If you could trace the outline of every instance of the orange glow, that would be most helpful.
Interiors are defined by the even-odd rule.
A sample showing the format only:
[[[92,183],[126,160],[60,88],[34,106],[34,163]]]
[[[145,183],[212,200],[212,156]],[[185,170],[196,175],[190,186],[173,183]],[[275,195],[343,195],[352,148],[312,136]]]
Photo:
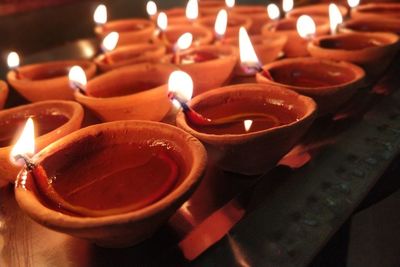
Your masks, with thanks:
[[[248,132],[250,130],[253,123],[253,120],[244,120],[244,127],[246,132]]]

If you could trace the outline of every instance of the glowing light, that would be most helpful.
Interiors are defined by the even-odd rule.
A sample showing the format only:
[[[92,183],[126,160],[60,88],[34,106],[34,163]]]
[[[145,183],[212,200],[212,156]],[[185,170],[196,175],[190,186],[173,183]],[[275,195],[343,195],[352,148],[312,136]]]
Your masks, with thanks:
[[[119,34],[116,32],[111,32],[103,39],[101,47],[104,52],[109,52],[113,50],[114,50],[117,45],[119,38]]]
[[[282,3],[282,10],[286,13],[292,10],[294,5],[294,4],[293,0],[283,0]]]
[[[10,52],[7,57],[7,64],[10,69],[14,69],[18,67],[19,67],[20,63],[20,59],[19,55],[15,52]]]
[[[179,107],[180,107],[179,101],[183,102],[184,103],[188,102],[192,97],[193,91],[193,81],[190,75],[185,72],[181,71],[177,70],[179,71],[174,71],[170,74],[168,82],[168,91],[173,94],[175,99],[173,101],[174,106]]]
[[[271,20],[275,20],[279,19],[280,15],[280,11],[277,5],[272,3],[267,6],[267,11],[268,15]]]
[[[226,3],[227,8],[233,8],[235,5],[235,0],[225,0],[225,5]]]
[[[244,120],[244,127],[246,132],[248,132],[250,130],[253,123],[253,120]]]
[[[316,29],[316,25],[314,21],[310,16],[306,15],[303,15],[299,17],[297,21],[297,31],[298,33],[302,38],[307,39],[311,38],[315,35]]]
[[[250,66],[259,66],[260,64],[257,56],[248,34],[245,28],[241,27],[239,31],[239,44],[240,60],[243,65]]]
[[[164,12],[160,12],[158,15],[157,20],[157,24],[158,28],[162,31],[165,31],[167,29],[168,23],[168,18],[166,14]]]
[[[68,76],[70,84],[70,87],[74,89],[80,89],[84,90],[87,83],[87,80],[86,75],[83,69],[79,66],[75,65],[70,70]]]
[[[226,10],[224,9],[223,9],[218,12],[215,23],[214,28],[216,34],[220,39],[225,34],[227,26],[228,15]]]
[[[329,16],[330,24],[331,34],[336,34],[338,25],[339,25],[343,22],[343,18],[339,9],[336,4],[331,3],[330,5],[329,3]]]
[[[182,34],[178,39],[176,44],[176,48],[180,50],[184,50],[188,49],[191,45],[193,40],[193,35],[190,33],[189,32]]]
[[[357,7],[360,3],[360,0],[347,0],[347,2],[349,6],[349,7],[353,8]]]
[[[155,2],[153,1],[148,1],[146,5],[146,10],[148,15],[150,16],[154,16],[157,12],[157,6]]]
[[[186,7],[186,16],[189,20],[193,20],[197,19],[199,13],[198,8],[198,4],[197,0],[189,0]]]
[[[102,25],[106,23],[107,21],[107,9],[105,5],[101,4],[97,6],[93,15],[93,19],[96,24]]]
[[[29,118],[26,123],[21,134],[16,143],[12,149],[10,155],[10,161],[17,165],[23,165],[24,161],[18,159],[18,155],[23,156],[30,157],[34,155],[35,151],[35,141],[34,124],[32,118]]]

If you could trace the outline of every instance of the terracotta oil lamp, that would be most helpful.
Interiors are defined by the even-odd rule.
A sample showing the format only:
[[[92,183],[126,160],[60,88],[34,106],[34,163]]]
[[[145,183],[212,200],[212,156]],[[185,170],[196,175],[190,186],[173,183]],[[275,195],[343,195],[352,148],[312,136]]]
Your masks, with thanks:
[[[0,80],[0,111],[3,108],[6,102],[9,90],[7,84],[8,83],[4,83],[6,82]]]
[[[382,18],[395,18],[400,19],[400,3],[390,2],[384,2],[380,3],[371,3],[360,5],[352,9],[351,13],[351,17],[353,18],[357,18],[367,16],[371,16],[380,17],[376,19],[378,20]]]
[[[257,35],[261,33],[261,30],[264,25],[270,21],[269,16],[268,18],[266,7],[263,5],[238,5],[233,8],[231,12],[239,15],[251,17],[252,21],[252,25],[249,29],[249,34],[253,35]]]
[[[350,63],[319,59],[309,57],[307,58],[299,58],[285,59],[265,65],[262,72],[257,73],[256,78],[258,83],[268,84],[272,86],[278,86],[293,90],[299,93],[313,98],[318,105],[318,114],[322,115],[335,112],[340,106],[347,102],[356,91],[364,85],[364,81],[365,73],[362,68]]]
[[[200,26],[188,25],[176,25],[174,26],[169,26],[165,32],[165,36],[168,43],[164,44],[167,48],[167,51],[170,52],[173,50],[173,46],[181,35],[187,32],[191,33],[193,37],[193,45],[195,46],[206,45],[210,44],[213,40],[213,34],[211,30],[205,27]]]
[[[189,102],[182,105],[183,109],[178,113],[176,122],[179,127],[201,140],[206,147],[210,157],[214,157],[218,166],[224,170],[247,175],[253,175],[265,173],[273,167],[296,143],[307,130],[315,118],[316,104],[312,99],[283,88],[260,84],[242,84],[219,88],[206,92],[195,97]],[[182,103],[182,94],[178,94],[177,98]],[[182,86],[178,89],[188,89]],[[175,95],[177,90],[171,90]],[[192,114],[201,114],[196,116]]]
[[[233,13],[229,13],[228,16],[227,29],[226,27],[225,37],[235,37],[238,35],[240,27],[244,27],[247,31],[251,28],[252,22],[251,18],[248,16],[238,15]],[[214,16],[206,16],[208,17],[203,17],[198,19],[195,23],[197,25],[203,26],[212,30],[214,30],[216,17]]]
[[[171,25],[187,25],[191,24],[189,20],[187,19],[185,9],[181,7],[176,7],[164,11],[165,13],[168,17],[168,23]]]
[[[144,120],[161,121],[170,109],[171,105],[167,96],[168,90],[166,84],[170,73],[177,68],[169,65],[146,63],[140,64],[122,67],[99,76],[85,84],[85,80],[81,72],[75,73],[71,73],[71,79],[73,84],[82,90],[75,90],[75,97],[77,101],[89,109],[103,121],[130,120],[137,119]]]
[[[68,83],[68,72],[71,67],[75,65],[79,65],[84,69],[86,76],[90,79],[96,74],[96,64],[86,60],[66,60],[62,61],[56,61],[27,65],[19,67],[14,67],[7,73],[7,80],[14,89],[20,93],[23,97],[32,102],[55,99],[66,100],[73,100],[73,94],[70,89]]]
[[[284,19],[276,20],[269,23],[265,25],[262,29],[262,35],[267,37],[280,36],[286,36],[287,40],[286,44],[284,48],[284,52],[286,57],[297,57],[308,56],[307,45],[309,41],[312,37],[306,38],[301,37],[297,29],[297,25],[298,19],[294,18],[286,18]],[[314,17],[315,27],[315,35],[317,36],[324,35],[329,33],[329,22],[328,18],[318,17]],[[300,28],[307,31],[310,26],[309,25],[304,25]]]
[[[312,17],[314,19],[316,19],[316,17],[328,17],[329,15],[329,4],[325,3],[320,3],[322,4],[315,4],[298,7],[294,9],[287,13],[286,12],[286,17],[289,18],[297,18],[301,16],[302,15],[308,15]],[[347,15],[348,11],[347,7],[342,5],[338,5],[339,10],[343,17]]]
[[[225,2],[221,0],[199,0],[199,13],[203,16],[216,16],[219,10],[225,8]]]
[[[86,127],[65,137],[50,145],[30,159],[26,159],[27,164],[16,180],[15,194],[18,205],[35,221],[53,230],[88,240],[104,247],[127,247],[138,243],[152,236],[191,195],[200,181],[205,169],[207,159],[205,149],[199,141],[179,128],[161,123],[141,121],[118,121]]]
[[[311,55],[318,58],[329,59],[340,61],[347,61],[359,65],[365,69],[369,77],[373,79],[379,77],[386,69],[393,59],[394,56],[399,48],[399,39],[398,35],[391,33],[375,32],[377,33],[358,33],[355,32],[351,33],[338,34],[331,36],[322,36],[313,40],[309,45],[308,49]]]
[[[358,18],[353,18],[344,22],[339,28],[339,32],[391,32],[400,35],[400,18],[395,18],[381,17],[380,16],[378,20],[375,16],[362,16]]]
[[[20,169],[11,164],[9,156],[14,140],[15,135],[23,125],[27,118],[31,117],[37,122],[37,132],[36,147],[38,151],[51,143],[72,132],[80,128],[83,117],[83,109],[78,103],[70,101],[43,101],[32,104],[25,105],[0,111],[0,184],[4,184],[10,182],[14,182]]]

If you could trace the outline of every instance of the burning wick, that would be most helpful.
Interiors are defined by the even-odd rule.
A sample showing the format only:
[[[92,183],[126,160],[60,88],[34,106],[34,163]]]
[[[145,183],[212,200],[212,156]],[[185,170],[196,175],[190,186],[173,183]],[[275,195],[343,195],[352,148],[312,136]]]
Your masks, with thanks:
[[[306,15],[301,15],[298,19],[296,25],[297,31],[301,38],[302,37],[304,39],[311,40],[314,36],[316,32],[316,25],[314,21],[310,16]]]
[[[216,39],[219,41],[222,40],[225,34],[227,26],[228,16],[227,11],[224,9],[223,9],[218,12],[215,22],[214,27]]]
[[[193,35],[190,33],[188,32],[183,34],[179,37],[175,46],[174,60],[173,60],[175,64],[180,64],[181,58],[180,60],[180,55],[182,51],[188,49],[192,44],[193,39]]]
[[[15,71],[16,75],[17,78],[21,78],[21,75],[18,69],[18,68],[20,64],[20,58],[18,54],[15,52],[13,51],[9,53],[7,57],[7,64],[10,70],[11,70]]]
[[[70,70],[68,75],[70,86],[73,89],[78,89],[81,94],[86,95],[86,88],[87,80],[86,75],[83,69],[79,66],[75,65]]]
[[[155,2],[153,1],[148,1],[146,5],[146,11],[150,18],[154,17],[156,15],[157,11],[157,6]]]
[[[329,16],[330,24],[331,34],[334,35],[337,33],[337,27],[343,22],[343,18],[339,9],[338,6],[332,3],[330,4],[329,5]]]
[[[198,7],[198,1],[196,0],[189,0],[187,3],[185,12],[187,19],[191,22],[192,22],[197,19],[199,14]]]
[[[267,8],[268,17],[272,20],[274,20],[274,21],[279,19],[280,17],[280,12],[279,8],[276,4],[272,3],[268,5]]]
[[[34,127],[33,118],[29,117],[18,140],[11,151],[10,155],[11,157],[11,161],[16,165],[21,165],[21,159],[28,171],[32,171],[36,166],[33,162],[30,157],[34,155],[35,146],[34,137]]]
[[[165,32],[167,28],[168,24],[168,18],[165,12],[160,12],[157,17],[157,23],[158,31],[158,36],[165,45],[168,45],[169,43],[168,39],[166,37]]]
[[[105,5],[103,4],[99,4],[101,5],[98,5],[94,12],[93,17],[93,19],[97,26],[102,26],[104,30],[107,19],[107,9]]]
[[[250,75],[252,75],[262,70],[262,67],[255,52],[254,48],[252,44],[249,36],[245,28],[241,27],[239,31],[239,47],[241,67],[245,74]]]
[[[110,52],[114,50],[118,43],[119,38],[119,34],[116,32],[110,32],[103,40],[101,46],[105,59],[106,62],[108,63],[112,63],[112,60],[108,54]]]

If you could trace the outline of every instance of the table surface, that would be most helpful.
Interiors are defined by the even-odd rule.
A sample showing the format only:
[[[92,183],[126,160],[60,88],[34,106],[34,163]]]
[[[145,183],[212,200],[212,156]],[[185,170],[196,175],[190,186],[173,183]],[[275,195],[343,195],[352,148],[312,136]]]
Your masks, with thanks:
[[[123,249],[111,249],[101,248],[82,240],[46,229],[29,219],[18,207],[14,199],[12,186],[0,189],[0,266],[157,266],[161,265],[226,266],[306,266],[357,207],[385,170],[400,149],[400,92],[396,92],[400,82],[391,78],[375,88],[393,92],[385,96],[361,91],[356,97],[358,105],[351,105],[350,110],[356,110],[352,116],[344,118],[337,116],[335,121],[330,118],[319,119],[304,139],[302,145],[312,157],[307,165],[294,170],[281,165],[262,177],[252,179],[223,172],[215,168],[210,168],[206,177],[190,201],[151,239],[137,246]],[[30,56],[24,62],[34,62],[54,59],[91,57],[95,51],[93,41],[83,40]],[[187,222],[193,223],[191,230],[200,231],[201,237],[195,241],[204,242],[208,238],[220,240],[191,262],[186,259],[177,245],[177,240],[185,240],[185,226],[180,224],[183,214]],[[232,210],[239,216],[232,218],[232,223],[221,236],[215,235],[213,227],[221,218]],[[16,105],[24,102],[13,94],[14,101],[7,105]],[[395,70],[400,67],[396,58]]]

